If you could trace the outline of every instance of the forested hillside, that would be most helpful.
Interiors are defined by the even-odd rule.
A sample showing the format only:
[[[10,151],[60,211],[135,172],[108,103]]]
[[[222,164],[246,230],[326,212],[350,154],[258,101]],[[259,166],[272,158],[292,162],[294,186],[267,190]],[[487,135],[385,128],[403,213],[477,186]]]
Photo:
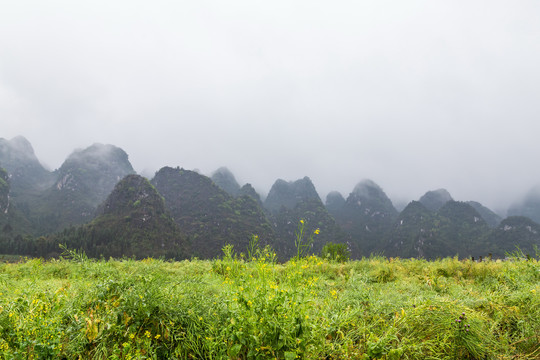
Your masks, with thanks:
[[[354,258],[376,254],[394,257],[410,257],[432,259],[456,255],[462,258],[485,256],[501,258],[519,249],[526,255],[535,256],[540,245],[540,226],[533,219],[537,217],[536,192],[531,191],[525,199],[510,209],[515,216],[505,219],[476,201],[454,201],[448,190],[442,189],[427,192],[416,201],[412,201],[399,212],[381,187],[372,180],[361,180],[346,198],[338,192],[330,192],[323,203],[311,179],[307,177],[293,181],[276,180],[264,201],[251,184],[240,186],[231,171],[223,167],[215,171],[211,177],[178,167],[162,167],[150,180],[136,174],[126,152],[113,145],[94,144],[84,149],[75,150],[55,171],[46,170],[39,162],[30,143],[21,136],[10,140],[0,139],[0,253],[48,257],[60,255],[59,244],[85,251],[89,256],[120,257],[213,258],[220,255],[224,246],[231,243],[237,252],[246,254],[255,235],[260,245],[267,245],[276,251],[279,260],[286,260],[298,254],[299,236],[309,253],[320,254],[323,249],[339,249]]]

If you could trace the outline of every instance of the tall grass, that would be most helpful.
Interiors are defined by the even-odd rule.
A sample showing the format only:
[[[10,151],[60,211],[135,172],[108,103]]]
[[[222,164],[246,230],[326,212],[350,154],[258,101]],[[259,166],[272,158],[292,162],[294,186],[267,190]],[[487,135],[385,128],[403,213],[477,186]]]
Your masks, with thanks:
[[[478,263],[449,258],[436,261],[388,259],[377,257],[343,263],[331,262],[314,256],[294,259],[285,264],[277,264],[270,249],[253,249],[248,259],[236,256],[233,248],[226,248],[224,258],[211,261],[166,262],[152,259],[96,261],[81,257],[44,262],[39,259],[0,264],[0,359],[305,359],[540,359],[540,266],[537,259]]]

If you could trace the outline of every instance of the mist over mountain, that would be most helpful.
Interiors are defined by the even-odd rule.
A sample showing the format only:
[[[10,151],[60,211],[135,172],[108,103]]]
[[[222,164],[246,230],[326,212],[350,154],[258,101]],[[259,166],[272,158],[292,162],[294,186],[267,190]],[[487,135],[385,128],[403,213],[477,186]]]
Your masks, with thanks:
[[[56,189],[60,191],[88,191],[88,195],[91,205],[96,206],[107,197],[118,182],[127,175],[135,173],[131,164],[125,151],[115,146],[96,143],[85,149],[74,151],[56,172],[58,179],[55,184]]]
[[[11,195],[11,180],[9,174],[4,168],[0,167],[0,254],[28,254],[32,253],[32,241],[27,241],[28,235],[34,231],[33,226],[12,200]]]
[[[228,193],[233,196],[237,196],[240,190],[240,186],[236,180],[233,174],[230,170],[225,167],[221,167],[214,172],[211,177],[212,181],[222,189]]]
[[[36,156],[33,148],[29,141],[21,135],[9,140],[0,137],[0,166],[7,170],[11,179],[11,196],[21,201],[24,201],[51,185],[54,180],[54,177],[51,172],[45,169]]]
[[[371,180],[360,180],[346,199],[337,191],[329,192],[324,205],[313,183],[308,176],[295,181],[276,180],[263,201],[250,183],[240,187],[233,173],[221,167],[209,177],[181,168],[164,167],[155,174],[151,181],[135,174],[126,152],[112,145],[95,144],[73,152],[56,171],[47,171],[39,162],[29,142],[21,136],[8,141],[0,138],[0,252],[36,256],[53,256],[59,253],[58,244],[62,241],[83,249],[93,256],[162,256],[170,258],[198,257],[209,258],[220,256],[223,245],[232,244],[238,252],[245,252],[252,235],[258,235],[262,245],[272,245],[281,261],[296,255],[295,239],[302,219],[306,238],[313,236],[311,252],[316,253],[328,242],[346,244],[354,259],[374,253],[390,256],[431,258],[457,255],[464,257],[492,254],[501,257],[519,247],[532,254],[538,244],[537,223],[530,219],[540,217],[538,192],[532,191],[508,213],[527,213],[530,217],[517,216],[502,220],[496,213],[476,201],[454,201],[448,191],[442,189],[426,192],[419,200],[409,203],[401,212],[397,211],[383,189]]]
[[[433,211],[437,211],[449,201],[453,200],[453,199],[449,192],[445,189],[439,189],[437,190],[429,191],[424,194],[418,201],[423,204],[428,210]]]
[[[269,218],[274,227],[277,239],[275,245],[278,254],[282,257],[289,258],[296,255],[295,241],[300,230],[300,220],[304,221],[305,241],[312,237],[313,241],[311,251],[318,253],[327,242],[348,243],[348,237],[341,229],[325,207],[309,177],[305,177],[295,181],[287,182],[281,179],[276,180],[264,202],[265,207],[269,214]]]
[[[149,178],[163,166],[179,166],[208,174],[226,164],[242,184],[248,181],[264,199],[277,178],[289,180],[309,176],[323,200],[330,191],[337,190],[346,198],[356,183],[367,176],[377,182],[399,210],[429,190],[445,187],[456,201],[476,200],[504,217],[509,205],[540,180],[540,167],[535,166],[540,149],[539,134],[540,60],[538,8],[537,1],[513,2],[430,2],[424,6],[412,6],[406,2],[376,2],[314,3],[306,1],[280,2],[196,2],[165,2],[160,6],[120,0],[112,9],[109,2],[94,2],[91,10],[79,1],[67,6],[59,2],[34,1],[27,6],[18,1],[5,1],[0,12],[0,102],[1,136],[9,139],[21,133],[30,140],[41,162],[56,170],[73,149],[97,142],[118,145],[128,153],[135,170]]]
[[[334,205],[341,203],[342,207],[333,206],[331,214],[334,216],[338,225],[351,237],[353,245],[351,250],[354,256],[367,255],[380,249],[381,239],[397,217],[398,213],[391,201],[382,189],[376,183],[371,180],[366,179],[358,182],[343,204],[336,194],[332,195],[331,199],[337,200]]]
[[[342,194],[337,191],[333,191],[329,193],[328,192],[326,199],[325,205],[329,212],[333,215],[338,213],[342,210],[345,205],[346,201]]]
[[[0,169],[0,213],[4,213],[4,214],[8,212],[9,202],[9,194],[10,190],[9,181],[9,177],[8,173],[5,169],[1,168]]]
[[[248,183],[244,185],[238,190],[238,196],[248,196],[252,198],[256,201],[258,205],[262,207],[263,205],[260,196],[256,191],[251,184]]]
[[[413,201],[402,211],[386,237],[385,254],[389,256],[410,257],[420,257],[429,259],[458,255],[462,258],[477,255],[487,254],[487,249],[482,249],[481,242],[490,231],[486,223],[472,206],[466,203],[449,200],[438,211],[434,212],[418,201]]]
[[[502,221],[487,237],[483,245],[489,252],[498,257],[504,257],[510,254],[522,252],[525,255],[535,256],[540,246],[540,225],[527,217],[521,216],[510,216]]]
[[[276,180],[272,186],[264,202],[264,207],[271,212],[276,213],[283,207],[291,209],[303,201],[315,199],[321,200],[311,180],[307,176],[302,179],[290,182],[280,179]]]
[[[32,225],[19,210],[12,200],[10,195],[11,191],[10,183],[10,179],[7,171],[0,167],[0,242],[2,242],[2,237],[5,242],[12,241],[16,238],[26,234],[32,233]]]
[[[234,175],[230,170],[225,167],[221,167],[214,172],[213,171],[211,178],[214,183],[219,187],[231,195],[235,197],[248,196],[252,198],[262,207],[262,202],[260,196],[250,183],[246,183],[241,188]]]
[[[528,217],[534,221],[540,224],[540,185],[528,191],[524,198],[513,205],[508,209],[508,216],[523,216]]]
[[[127,175],[135,173],[126,153],[121,149],[111,145],[95,144],[87,148],[74,151],[66,160],[59,169],[53,173],[56,179],[53,185],[42,193],[36,200],[35,211],[30,212],[30,216],[37,224],[40,234],[51,233],[72,225],[82,224],[89,221],[94,217],[96,208],[110,193],[118,182]]]
[[[471,205],[481,216],[491,228],[497,227],[502,220],[502,218],[497,214],[488,208],[484,206],[478,202],[474,201],[468,201],[467,204]]]

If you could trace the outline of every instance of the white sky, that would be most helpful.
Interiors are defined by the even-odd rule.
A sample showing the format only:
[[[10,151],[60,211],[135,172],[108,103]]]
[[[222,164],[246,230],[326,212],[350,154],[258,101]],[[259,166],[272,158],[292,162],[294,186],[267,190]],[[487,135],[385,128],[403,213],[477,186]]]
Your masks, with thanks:
[[[226,165],[241,183],[249,182],[265,194],[276,179],[294,180],[307,175],[312,179],[324,201],[327,192],[338,189],[345,197],[362,178],[374,179],[393,199],[416,199],[429,190],[445,188],[458,200],[476,200],[496,209],[502,209],[540,181],[540,1],[326,1],[284,0],[146,1],[0,0],[0,137],[25,136],[32,144],[39,159],[54,170],[75,149],[97,142],[114,144],[126,150],[135,169],[147,175],[166,165],[198,169],[207,174]]]

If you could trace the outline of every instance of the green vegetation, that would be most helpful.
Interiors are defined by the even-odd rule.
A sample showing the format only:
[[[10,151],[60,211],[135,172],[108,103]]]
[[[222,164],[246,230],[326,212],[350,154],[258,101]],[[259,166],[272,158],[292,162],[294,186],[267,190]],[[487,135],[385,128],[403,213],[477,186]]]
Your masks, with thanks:
[[[325,259],[340,262],[347,262],[350,258],[350,252],[348,249],[346,244],[337,244],[330,242],[325,245],[321,251],[321,257]]]
[[[277,240],[271,244],[278,254],[280,259],[285,260],[298,255],[298,245],[289,240],[297,237],[299,230],[296,224],[305,220],[307,225],[302,231],[306,234],[312,234],[318,229],[321,235],[311,239],[309,243],[309,250],[315,253],[319,253],[326,242],[333,241],[346,242],[347,234],[341,229],[325,207],[318,195],[312,182],[308,177],[292,182],[287,182],[283,180],[277,180],[272,187],[264,203],[268,218],[273,225]]]
[[[265,244],[273,243],[275,238],[271,225],[256,200],[249,196],[234,197],[214,184],[211,179],[195,172],[178,168],[164,167],[158,171],[152,181],[159,194],[164,197],[166,207],[177,225],[190,241],[190,255],[202,258],[213,258],[219,256],[224,245],[230,243],[240,250],[245,251],[253,234],[258,234]]]
[[[398,217],[398,213],[391,201],[382,189],[374,182],[366,179],[358,183],[344,203],[340,197],[335,194],[331,198],[331,213],[339,227],[350,237],[347,241],[350,245],[351,256],[358,259],[362,256],[368,256],[373,253],[379,253],[383,251],[383,239],[385,235],[392,227]],[[338,242],[344,242],[342,238]]]
[[[492,252],[500,257],[504,257],[505,250],[493,249],[493,251],[486,251],[486,246],[482,244],[482,239],[490,233],[490,228],[473,207],[466,203],[449,200],[436,212],[429,211],[421,202],[413,201],[401,212],[392,230],[386,234],[386,242],[385,255],[407,257],[421,257],[429,259],[434,259],[438,257],[447,257],[457,255],[464,258],[476,255],[487,255],[488,252]]]
[[[223,245],[231,243],[237,251],[247,252],[252,234],[259,234],[261,244],[271,246],[281,263],[299,254],[295,241],[298,221],[306,220],[305,234],[313,234],[318,228],[321,233],[311,239],[305,238],[304,250],[320,255],[327,243],[345,244],[352,260],[374,254],[431,259],[456,256],[463,258],[478,257],[504,258],[505,254],[519,248],[526,255],[533,256],[540,243],[540,224],[534,221],[539,219],[540,197],[538,189],[531,191],[522,202],[511,208],[509,213],[514,215],[503,220],[494,212],[475,202],[456,202],[444,188],[428,192],[417,201],[411,202],[399,213],[382,188],[369,179],[357,184],[347,198],[336,192],[328,194],[325,207],[309,177],[289,182],[277,179],[264,202],[249,183],[241,187],[228,169],[220,168],[210,178],[193,171],[168,167],[161,168],[150,181],[136,176],[125,151],[112,145],[94,144],[87,148],[74,151],[57,170],[49,171],[41,165],[30,143],[22,136],[10,140],[0,139],[0,254],[49,258],[58,256],[59,243],[83,251],[91,258],[151,257],[180,260],[187,258],[212,259],[220,256]],[[333,258],[336,252],[327,248],[322,256]]]
[[[538,260],[491,261],[478,263],[450,258],[437,261],[388,259],[376,257],[340,263],[312,256],[278,264],[268,249],[261,250],[253,239],[250,260],[235,255],[233,246],[226,246],[222,260],[167,262],[159,260],[89,260],[84,253],[72,251],[67,258],[48,261],[35,259],[12,263],[0,263],[0,359],[8,359],[356,359],[537,359],[540,355],[540,265]]]

